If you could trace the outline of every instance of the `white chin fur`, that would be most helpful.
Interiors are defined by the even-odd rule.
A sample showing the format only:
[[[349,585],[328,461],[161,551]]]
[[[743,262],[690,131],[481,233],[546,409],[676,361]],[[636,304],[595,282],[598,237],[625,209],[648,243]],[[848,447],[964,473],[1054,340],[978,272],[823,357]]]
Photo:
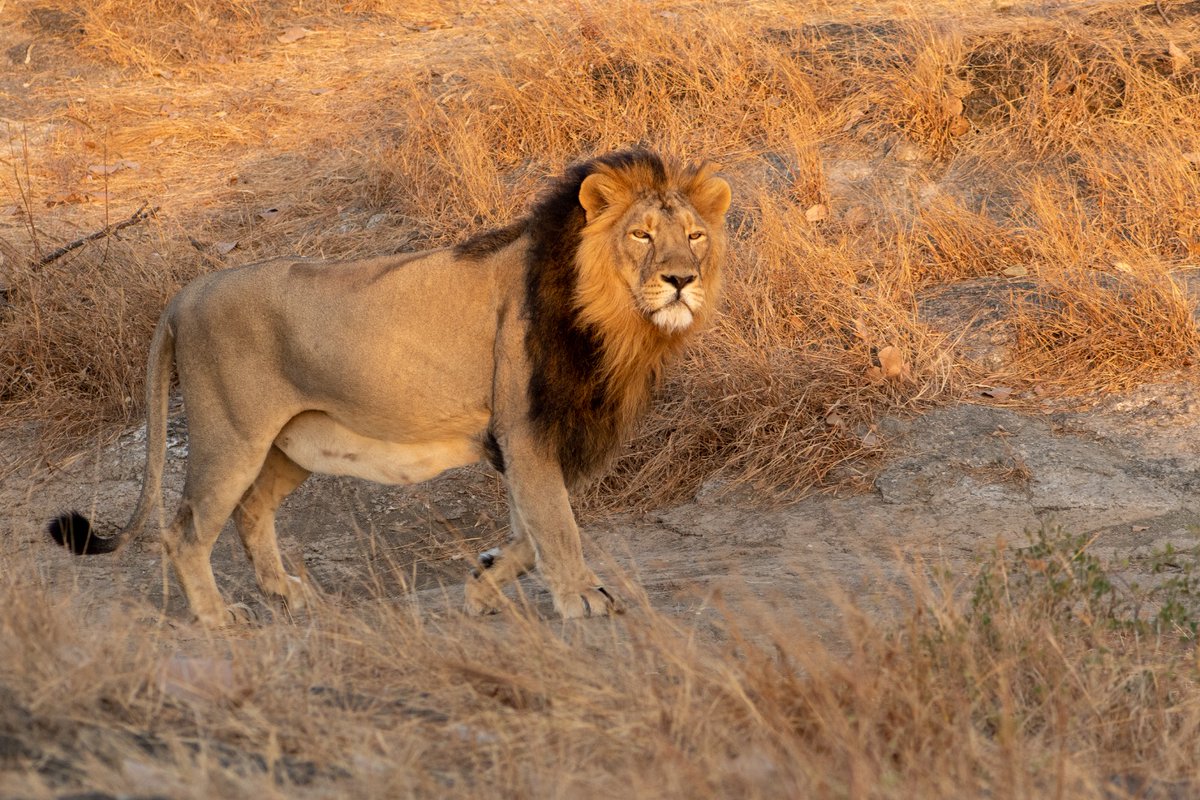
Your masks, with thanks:
[[[665,333],[674,333],[682,331],[690,327],[694,319],[692,311],[682,302],[675,302],[651,314],[651,321]]]

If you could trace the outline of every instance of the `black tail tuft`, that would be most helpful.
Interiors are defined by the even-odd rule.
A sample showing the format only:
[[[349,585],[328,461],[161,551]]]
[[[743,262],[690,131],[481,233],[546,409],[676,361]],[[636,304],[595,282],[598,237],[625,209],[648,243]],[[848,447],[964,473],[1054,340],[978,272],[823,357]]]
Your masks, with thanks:
[[[105,539],[94,536],[90,521],[80,513],[74,511],[69,514],[64,514],[51,521],[48,527],[48,532],[55,542],[70,549],[77,555],[86,555],[110,552],[116,548],[116,539]]]

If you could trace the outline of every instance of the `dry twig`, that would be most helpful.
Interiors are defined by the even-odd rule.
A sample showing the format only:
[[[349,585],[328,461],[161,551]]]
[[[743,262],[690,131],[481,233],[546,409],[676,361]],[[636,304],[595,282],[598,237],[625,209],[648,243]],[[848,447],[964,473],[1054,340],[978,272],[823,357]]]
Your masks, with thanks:
[[[37,266],[44,266],[56,260],[66,254],[90,241],[104,238],[153,216],[157,213],[158,207],[147,209],[148,203],[143,203],[141,207],[130,217],[120,222],[111,224],[100,230],[62,246],[43,257],[37,262]]]

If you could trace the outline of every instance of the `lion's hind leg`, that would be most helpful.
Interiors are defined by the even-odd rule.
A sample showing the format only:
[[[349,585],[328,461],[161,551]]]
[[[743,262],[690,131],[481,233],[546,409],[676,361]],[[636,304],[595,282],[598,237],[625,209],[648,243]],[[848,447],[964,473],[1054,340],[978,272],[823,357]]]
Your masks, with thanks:
[[[294,462],[277,447],[272,446],[257,478],[243,496],[233,516],[243,546],[254,568],[259,587],[264,595],[282,604],[287,611],[299,611],[305,607],[305,591],[300,579],[287,573],[282,563],[276,535],[275,516],[282,501],[309,476],[310,472]]]
[[[211,561],[212,549],[224,525],[260,471],[270,444],[269,440],[258,446],[242,440],[237,448],[228,448],[237,437],[216,435],[210,426],[197,425],[194,429],[206,431],[204,436],[193,435],[183,496],[175,519],[163,535],[164,547],[187,598],[190,608],[199,622],[207,627],[221,627],[237,620],[224,603],[213,576]]]

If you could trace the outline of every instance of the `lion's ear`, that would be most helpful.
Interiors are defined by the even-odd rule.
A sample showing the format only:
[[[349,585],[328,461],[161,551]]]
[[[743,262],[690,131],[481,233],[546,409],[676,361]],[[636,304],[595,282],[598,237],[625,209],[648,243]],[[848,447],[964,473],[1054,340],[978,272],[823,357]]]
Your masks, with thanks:
[[[581,184],[579,194],[579,202],[585,210],[588,221],[591,221],[613,202],[615,187],[606,175],[594,173],[585,178]]]
[[[714,176],[706,179],[689,194],[693,206],[703,218],[713,220],[724,216],[731,203],[731,189],[728,183],[722,178]]]

